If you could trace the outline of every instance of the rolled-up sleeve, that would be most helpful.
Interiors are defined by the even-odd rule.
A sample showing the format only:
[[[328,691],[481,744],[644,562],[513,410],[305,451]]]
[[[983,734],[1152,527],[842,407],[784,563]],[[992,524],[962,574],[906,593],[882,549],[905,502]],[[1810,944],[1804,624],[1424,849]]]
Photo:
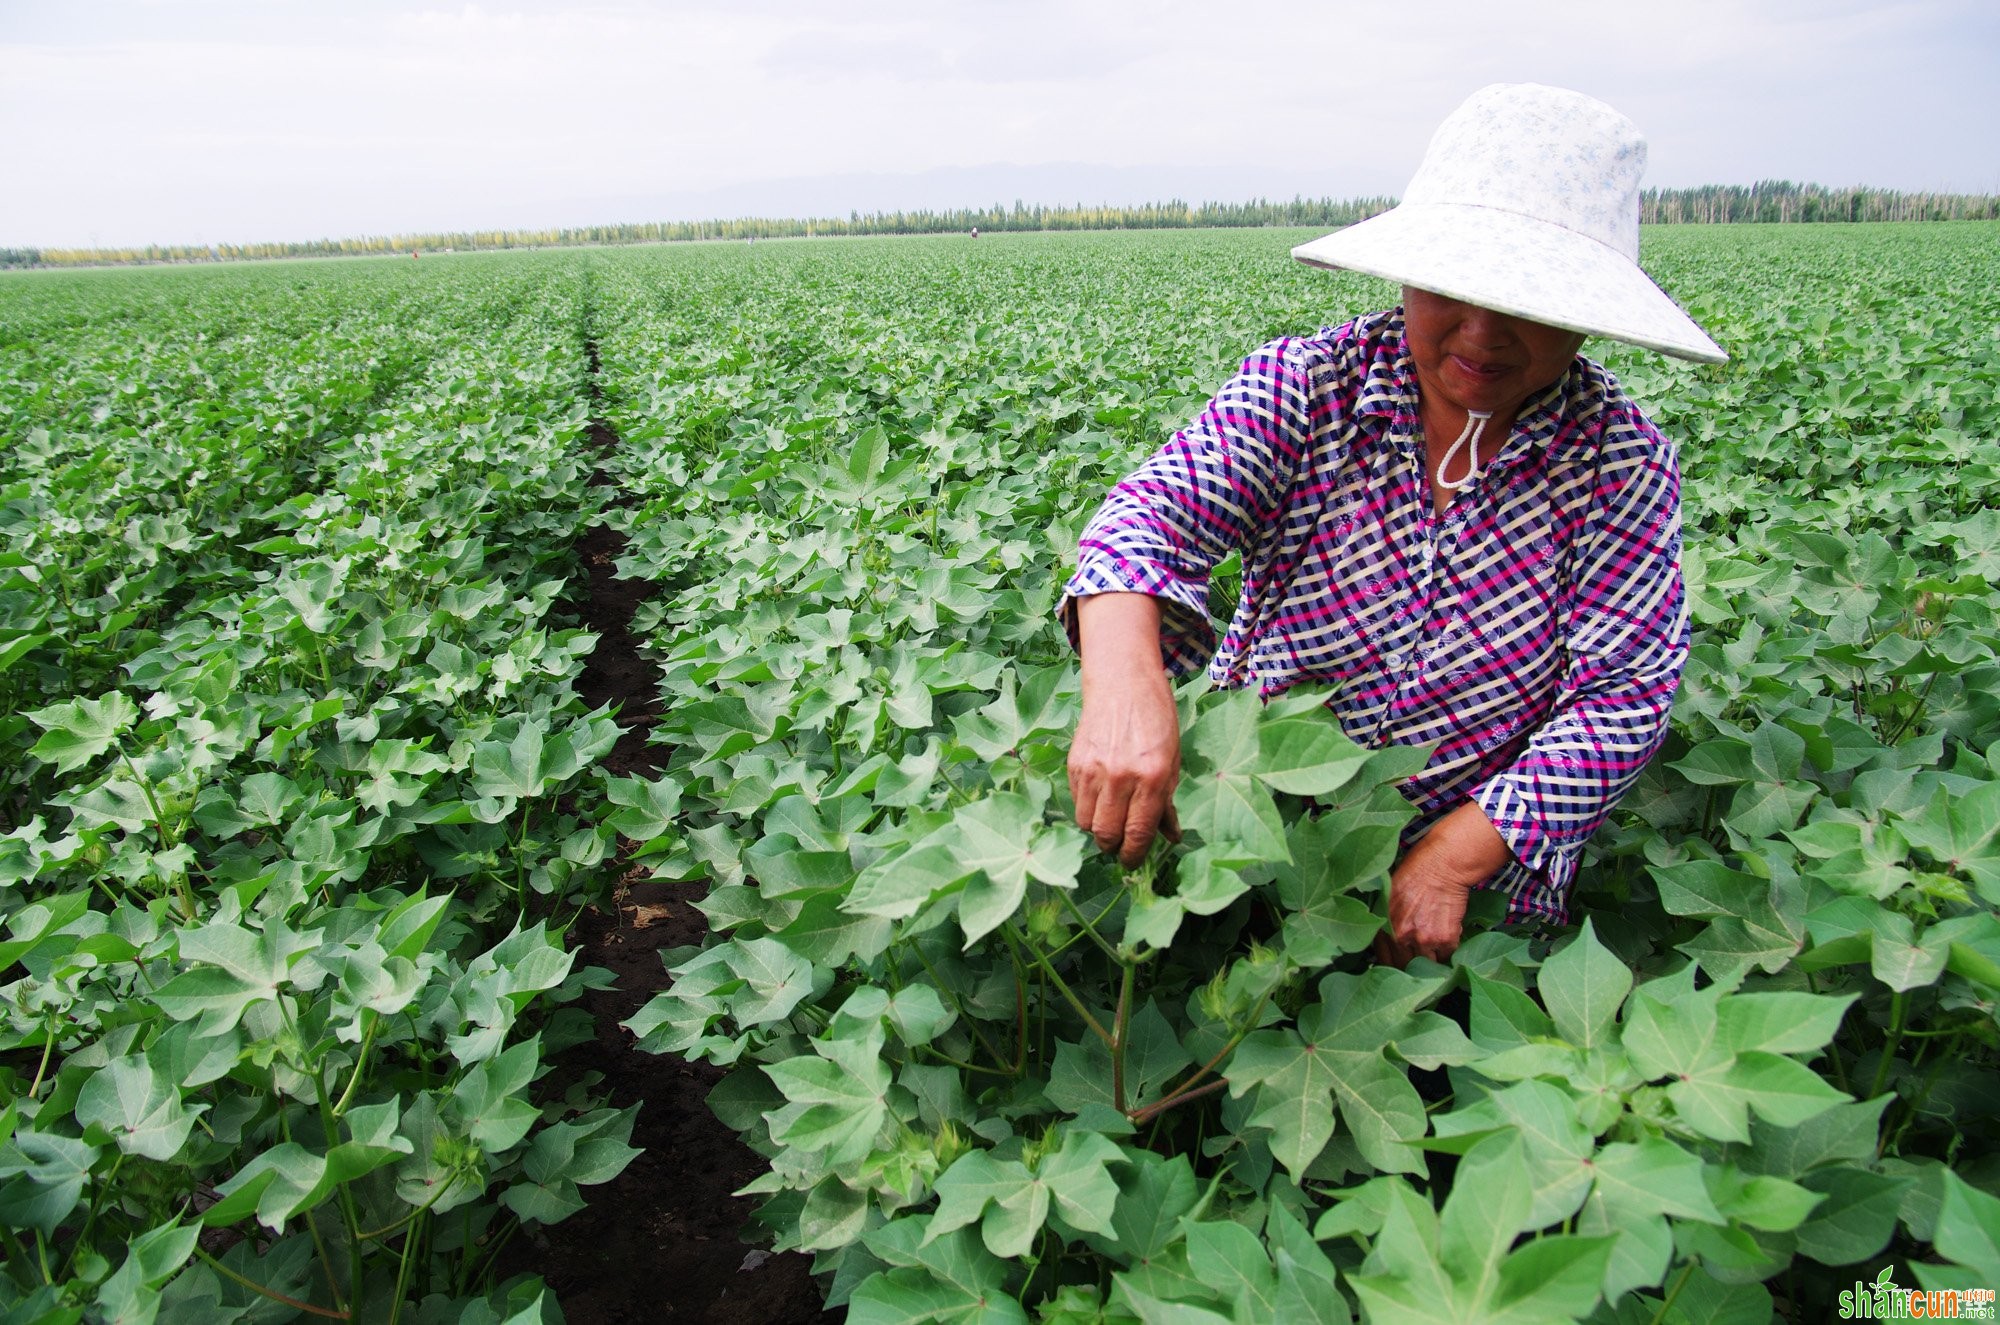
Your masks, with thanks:
[[[1180,676],[1202,668],[1216,649],[1206,605],[1210,571],[1233,550],[1244,549],[1274,520],[1309,440],[1309,373],[1296,340],[1274,341],[1253,353],[1192,424],[1181,431],[1113,489],[1080,538],[1077,568],[1066,584],[1057,612],[1076,642],[1074,600],[1100,593],[1133,592],[1151,595],[1162,602],[1162,663]]]
[[[1589,510],[1573,548],[1561,613],[1567,659],[1553,708],[1512,763],[1470,793],[1514,852],[1516,860],[1492,885],[1511,896],[1510,914],[1566,920],[1567,900],[1583,847],[1664,740],[1673,698],[1688,655],[1689,623],[1682,575],[1679,472],[1672,446],[1643,421],[1602,452]]]

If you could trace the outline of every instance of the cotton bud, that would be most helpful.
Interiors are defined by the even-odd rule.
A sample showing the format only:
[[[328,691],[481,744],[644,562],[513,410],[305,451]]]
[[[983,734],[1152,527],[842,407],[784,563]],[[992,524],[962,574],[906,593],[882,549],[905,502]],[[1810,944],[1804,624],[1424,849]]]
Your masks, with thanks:
[[[1028,908],[1026,919],[1026,930],[1029,937],[1040,947],[1047,948],[1058,946],[1069,936],[1063,903],[1058,898],[1050,897]]]

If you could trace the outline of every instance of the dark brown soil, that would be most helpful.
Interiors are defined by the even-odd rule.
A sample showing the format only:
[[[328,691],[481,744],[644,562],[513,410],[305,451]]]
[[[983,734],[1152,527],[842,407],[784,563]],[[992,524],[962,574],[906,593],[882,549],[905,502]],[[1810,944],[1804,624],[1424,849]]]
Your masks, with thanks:
[[[721,1070],[635,1049],[633,1036],[620,1025],[667,983],[659,952],[702,941],[707,921],[693,906],[707,886],[651,881],[642,866],[625,871],[612,906],[584,913],[578,963],[606,968],[616,977],[616,988],[588,995],[585,1005],[598,1026],[596,1040],[563,1053],[556,1066],[565,1075],[600,1073],[614,1105],[641,1104],[631,1142],[644,1150],[614,1182],[586,1189],[587,1208],[564,1221],[516,1239],[511,1269],[538,1272],[553,1290],[570,1325],[624,1325],[671,1320],[727,1325],[784,1325],[841,1318],[825,1311],[806,1256],[775,1255],[742,1240],[755,1201],[731,1195],[763,1171],[764,1163],[712,1114],[705,1101]],[[591,707],[616,701],[624,734],[603,765],[620,776],[658,771],[657,751],[645,740],[659,713],[655,674],[629,631],[633,610],[646,597],[646,583],[616,579],[614,562],[625,542],[621,534],[596,526],[578,544],[588,576],[588,595],[574,605],[587,626],[601,637],[579,685]],[[598,421],[589,439],[602,452],[617,447],[616,434]]]
[[[841,1318],[822,1311],[820,1290],[810,1276],[810,1260],[798,1254],[771,1255],[741,1238],[755,1201],[730,1195],[763,1171],[764,1163],[709,1111],[704,1098],[721,1073],[710,1066],[638,1051],[621,1025],[665,982],[659,951],[701,941],[706,919],[689,904],[703,893],[703,885],[655,883],[639,868],[623,883],[617,913],[587,913],[579,961],[611,970],[618,987],[587,996],[598,1038],[561,1056],[564,1072],[600,1072],[615,1104],[641,1103],[631,1142],[644,1150],[614,1182],[585,1190],[586,1209],[542,1231],[543,1245],[523,1248],[518,1268],[539,1272],[556,1295],[569,1325],[626,1325],[669,1320],[728,1325],[783,1325]]]

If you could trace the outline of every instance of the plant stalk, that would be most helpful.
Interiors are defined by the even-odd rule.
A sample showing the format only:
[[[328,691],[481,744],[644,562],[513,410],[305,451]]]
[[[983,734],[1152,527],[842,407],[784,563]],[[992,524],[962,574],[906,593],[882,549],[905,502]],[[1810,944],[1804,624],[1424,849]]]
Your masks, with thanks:
[[[267,1299],[321,1318],[346,1321],[353,1319],[349,1312],[332,1310],[305,1302],[259,1284],[234,1271],[197,1244],[194,1250],[197,1257],[216,1271],[229,1279]]]
[[[1003,931],[1011,945],[1027,947],[1027,955],[1036,963],[1092,1031],[1110,1048],[1115,1049],[1115,1040],[1089,1011],[1042,954],[1027,943],[1010,921],[1003,924]]]
[[[1900,1044],[1907,1014],[1908,997],[1906,991],[1896,991],[1892,998],[1891,1024],[1883,1047],[1876,1074],[1867,1098],[1872,1099],[1881,1094],[1886,1086],[1896,1050]]]
[[[1114,1018],[1114,1031],[1111,1045],[1114,1107],[1121,1112],[1126,1110],[1125,1061],[1129,1040],[1130,1019],[1134,988],[1135,968],[1133,964],[1123,962],[1118,1005]]]

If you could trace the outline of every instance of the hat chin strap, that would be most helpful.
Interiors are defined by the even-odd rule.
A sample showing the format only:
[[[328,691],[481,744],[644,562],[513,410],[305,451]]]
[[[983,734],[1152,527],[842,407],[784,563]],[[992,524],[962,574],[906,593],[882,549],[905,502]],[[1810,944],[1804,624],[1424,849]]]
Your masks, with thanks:
[[[1468,411],[1465,427],[1439,462],[1436,473],[1436,482],[1442,487],[1455,494],[1470,486],[1479,478],[1478,445],[1484,426],[1492,417],[1491,412]],[[1466,471],[1463,477],[1455,481],[1447,476],[1448,469],[1461,446],[1467,448]]]

